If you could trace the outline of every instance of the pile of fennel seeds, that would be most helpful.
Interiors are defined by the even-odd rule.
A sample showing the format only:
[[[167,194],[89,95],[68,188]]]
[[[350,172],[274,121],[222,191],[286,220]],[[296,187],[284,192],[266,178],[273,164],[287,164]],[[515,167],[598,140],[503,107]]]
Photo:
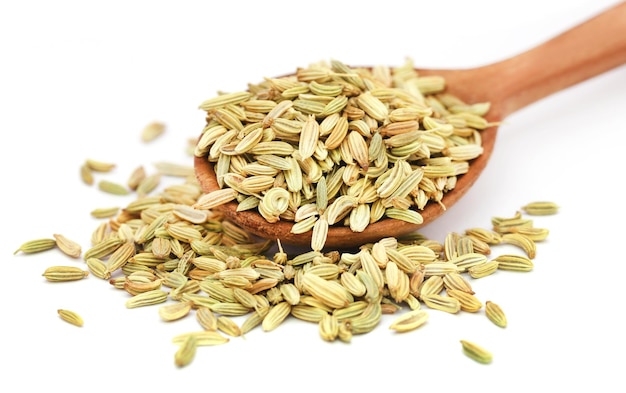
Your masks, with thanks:
[[[321,339],[328,341],[350,342],[353,336],[367,333],[380,326],[385,314],[398,314],[387,328],[399,333],[412,331],[427,323],[430,312],[463,313],[481,313],[497,328],[507,327],[506,315],[498,303],[481,297],[472,290],[472,281],[504,272],[527,272],[532,270],[538,244],[548,237],[548,229],[535,227],[529,214],[555,214],[559,207],[546,201],[527,204],[510,217],[493,217],[491,228],[470,228],[462,233],[449,233],[442,242],[428,239],[417,233],[399,239],[386,238],[351,252],[335,250],[322,253],[314,250],[291,255],[284,251],[279,242],[257,240],[224,219],[219,212],[193,209],[193,205],[204,195],[194,177],[186,177],[183,183],[163,188],[162,192],[138,197],[94,229],[91,238],[92,244],[77,256],[75,244],[65,237],[32,240],[21,245],[16,252],[35,253],[58,247],[76,262],[73,266],[57,268],[54,283],[99,278],[129,295],[125,307],[132,308],[153,306],[162,320],[172,322],[186,318],[196,318],[198,330],[182,333],[172,339],[178,348],[173,360],[178,367],[189,365],[199,347],[224,344],[255,329],[271,332],[289,317],[317,324]],[[462,338],[460,351],[479,363],[490,363],[494,357],[488,350]],[[503,243],[519,248],[519,253],[490,257],[492,249]],[[65,310],[71,317],[64,320],[82,327],[83,321],[78,312]],[[91,274],[76,274],[76,263]]]
[[[329,225],[346,225],[356,232],[363,231],[371,223],[388,217],[419,224],[423,221],[419,212],[429,203],[441,203],[444,193],[455,188],[457,177],[467,172],[471,161],[483,153],[480,131],[492,125],[483,117],[490,109],[489,103],[466,103],[445,91],[445,79],[439,76],[419,76],[410,60],[400,67],[352,68],[336,60],[298,69],[292,76],[265,79],[262,83],[249,84],[247,91],[220,94],[201,103],[200,108],[207,113],[205,125],[193,154],[212,163],[221,189],[204,196],[196,208],[211,208],[236,199],[239,210],[255,210],[269,222],[281,220],[293,222],[292,233],[312,232],[311,248],[315,251],[323,250]]]

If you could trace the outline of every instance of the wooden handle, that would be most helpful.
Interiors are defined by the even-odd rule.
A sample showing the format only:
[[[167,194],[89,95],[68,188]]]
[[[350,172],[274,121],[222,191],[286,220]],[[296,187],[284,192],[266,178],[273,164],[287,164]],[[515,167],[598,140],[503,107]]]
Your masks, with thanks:
[[[528,51],[503,61],[483,67],[485,81],[491,81],[494,91],[490,94],[493,102],[500,102],[500,119],[540,99],[626,63],[626,2],[622,2],[585,22]]]

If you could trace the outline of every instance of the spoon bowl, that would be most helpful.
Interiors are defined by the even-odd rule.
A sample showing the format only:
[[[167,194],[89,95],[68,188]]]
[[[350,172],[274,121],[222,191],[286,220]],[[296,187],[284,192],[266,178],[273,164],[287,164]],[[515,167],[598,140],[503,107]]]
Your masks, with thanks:
[[[420,75],[439,75],[446,79],[446,92],[451,93],[467,103],[490,102],[491,106],[485,117],[491,124],[497,124],[514,112],[543,98],[626,63],[626,3],[621,3],[534,48],[515,56],[489,65],[468,69],[449,70],[443,69],[416,69]],[[446,210],[440,204],[429,202],[420,212],[424,222],[418,225],[399,220],[386,218],[369,225],[361,232],[354,232],[348,227],[337,225],[329,227],[325,248],[340,249],[352,248],[387,237],[399,237],[415,231],[444,214]],[[281,243],[297,246],[308,246],[311,241],[311,231],[301,234],[290,233],[293,222],[281,221],[270,223],[254,211],[237,212],[237,202],[231,202],[215,208],[223,212],[228,219],[253,234],[266,239],[280,239]],[[455,188],[443,195],[442,205],[448,208],[455,204],[472,186],[485,168],[493,151],[498,131],[497,125],[481,131],[483,153],[471,162],[467,173],[459,176]],[[195,172],[202,189],[206,193],[220,189],[211,163],[204,157],[194,157]]]

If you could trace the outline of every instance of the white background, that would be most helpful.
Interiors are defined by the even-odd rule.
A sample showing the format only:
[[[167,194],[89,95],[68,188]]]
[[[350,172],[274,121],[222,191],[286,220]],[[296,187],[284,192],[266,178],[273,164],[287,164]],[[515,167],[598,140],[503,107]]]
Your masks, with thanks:
[[[88,248],[90,235],[98,222],[88,215],[93,208],[125,204],[132,199],[107,195],[81,183],[77,170],[86,157],[117,163],[116,171],[96,178],[124,182],[132,169],[159,161],[193,164],[185,149],[189,138],[196,138],[204,125],[199,103],[220,91],[239,90],[267,76],[282,75],[313,62],[335,58],[349,64],[402,64],[408,56],[421,68],[466,68],[495,62],[529,49],[618,2],[611,0],[540,1],[317,1],[176,1],[3,1],[0,5],[0,112],[2,191],[2,310],[0,314],[0,390],[6,392],[53,390],[179,391],[183,389],[273,392],[318,389],[329,391],[523,391],[542,390],[623,391],[624,322],[624,219],[622,190],[626,125],[626,70],[623,66],[540,101],[508,117],[500,129],[492,159],[472,190],[440,219],[420,232],[441,242],[446,233],[476,226],[489,227],[491,216],[511,214],[531,200],[553,200],[562,206],[559,215],[535,219],[536,225],[551,229],[549,240],[539,245],[533,273],[501,273],[473,283],[478,297],[500,303],[509,317],[509,327],[501,330],[487,322],[484,315],[431,313],[430,321],[419,330],[400,336],[387,329],[392,317],[388,315],[374,332],[354,338],[351,344],[322,342],[315,325],[290,320],[269,334],[257,329],[222,346],[200,348],[192,365],[182,369],[174,367],[172,336],[198,328],[194,318],[172,323],[161,322],[155,307],[130,310],[123,307],[128,295],[93,277],[76,283],[50,284],[40,275],[49,265],[82,265],[56,251],[30,256],[12,253],[26,240],[62,233]],[[495,353],[492,365],[479,365],[461,354],[459,339],[473,340]],[[153,119],[168,126],[162,138],[148,145],[140,143],[140,130]],[[75,309],[86,321],[81,330],[59,320],[56,308]]]

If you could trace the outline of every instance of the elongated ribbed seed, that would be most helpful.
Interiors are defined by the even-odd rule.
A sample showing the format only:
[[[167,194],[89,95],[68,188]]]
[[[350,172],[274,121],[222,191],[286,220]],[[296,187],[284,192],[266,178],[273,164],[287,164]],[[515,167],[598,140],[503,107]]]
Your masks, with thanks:
[[[43,238],[41,239],[37,239],[25,242],[13,253],[16,254],[20,252],[29,254],[30,253],[36,253],[49,250],[56,247],[57,245],[56,239]]]
[[[135,295],[131,298],[125,304],[127,308],[134,308],[148,306],[157,304],[162,303],[166,301],[169,293],[159,289],[155,289],[150,291],[145,292]]]
[[[268,313],[263,320],[262,325],[262,329],[267,332],[276,329],[285,319],[290,313],[291,309],[291,304],[285,302],[281,302],[271,307]]]
[[[77,267],[71,266],[52,266],[47,268],[42,275],[45,279],[51,282],[60,282],[73,281],[80,280],[86,278],[89,274],[89,272]]]
[[[491,321],[497,326],[504,328],[507,326],[507,320],[506,316],[503,311],[499,305],[491,301],[486,301],[485,306],[485,311],[487,318]]]
[[[460,340],[462,347],[463,353],[470,358],[480,363],[484,364],[488,364],[492,362],[493,358],[493,354],[482,347],[472,342],[465,340]]]
[[[531,202],[523,206],[522,205],[522,209],[526,214],[533,215],[550,215],[555,214],[559,211],[559,207],[556,203],[547,201],[537,201],[535,202]]]
[[[162,320],[167,321],[174,321],[182,318],[188,315],[192,307],[190,302],[178,302],[172,304],[166,305],[159,307],[158,312]]]
[[[461,309],[461,304],[459,300],[455,298],[447,296],[436,294],[429,294],[421,297],[422,301],[430,308],[454,314],[459,312]]]
[[[196,338],[192,335],[189,335],[183,340],[175,354],[175,362],[176,366],[181,367],[187,366],[193,359],[195,357],[197,346]]]
[[[416,329],[423,325],[427,321],[428,317],[428,313],[423,310],[414,310],[405,313],[394,320],[388,328],[400,333],[411,331]]]
[[[195,339],[197,346],[211,346],[220,345],[226,343],[230,341],[230,339],[215,331],[194,331],[196,332],[185,333],[175,336],[172,340],[173,344],[180,345],[191,336]]]
[[[534,265],[530,258],[521,255],[507,254],[502,254],[492,260],[497,262],[497,269],[502,270],[525,272],[531,271],[533,269]]]
[[[73,311],[65,309],[58,309],[57,312],[61,319],[73,325],[80,327],[82,327],[84,324],[83,318],[77,313]]]

